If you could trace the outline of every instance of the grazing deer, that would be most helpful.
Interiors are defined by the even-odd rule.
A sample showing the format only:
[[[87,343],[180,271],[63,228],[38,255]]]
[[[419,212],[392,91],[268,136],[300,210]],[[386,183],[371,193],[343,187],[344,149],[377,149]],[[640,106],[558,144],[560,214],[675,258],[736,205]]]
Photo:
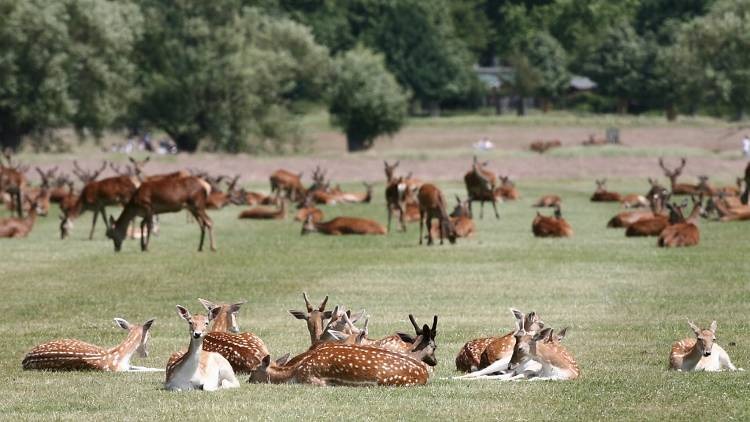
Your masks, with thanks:
[[[472,237],[475,232],[475,224],[473,220],[468,199],[465,201],[461,201],[460,197],[456,196],[457,204],[453,211],[450,215],[450,219],[455,228],[456,236],[460,238]],[[431,225],[431,234],[433,238],[440,236],[440,226],[438,220]]]
[[[470,209],[473,201],[480,201],[480,218],[483,218],[483,207],[485,201],[491,201],[497,220],[499,216],[496,205],[497,199],[495,192],[496,187],[495,185],[496,175],[492,172],[485,169],[487,162],[480,164],[476,156],[474,156],[471,170],[465,174],[464,178]]]
[[[155,319],[150,319],[142,325],[133,325],[121,318],[114,318],[117,325],[128,332],[126,339],[117,346],[107,349],[74,339],[65,339],[53,341],[36,346],[24,357],[22,364],[23,369],[34,369],[64,371],[89,370],[113,372],[134,371],[161,371],[161,369],[153,369],[129,365],[131,358],[136,353],[143,358],[148,356],[147,344],[150,337],[150,329]]]
[[[428,245],[433,245],[433,239],[431,231],[433,217],[437,218],[440,229],[440,243],[442,246],[444,237],[448,237],[450,243],[455,245],[456,239],[456,230],[447,213],[445,201],[443,194],[437,187],[431,184],[424,184],[419,190],[418,195],[418,199],[420,211],[420,223],[419,244],[423,244],[423,227],[426,226],[428,233]]]
[[[60,225],[61,237],[63,240],[70,234],[69,231],[72,226],[73,221],[86,211],[93,211],[93,216],[92,224],[88,239],[93,239],[95,226],[100,213],[106,226],[107,218],[105,207],[115,205],[125,205],[130,200],[140,183],[135,177],[121,176],[116,176],[96,181],[92,181],[85,185],[83,189],[72,206],[66,201],[60,204],[62,213],[64,217]]]
[[[717,322],[713,321],[708,329],[701,329],[692,322],[688,320],[688,324],[695,334],[696,338],[690,338],[675,342],[672,347],[669,360],[669,368],[673,370],[682,371],[721,371],[726,369],[732,371],[744,371],[744,369],[735,367],[732,363],[727,353],[722,347],[715,343],[716,339],[715,335],[717,327]]]
[[[506,369],[512,355],[516,339],[513,334],[517,331],[513,330],[502,336],[496,337],[487,337],[471,340],[464,345],[456,358],[456,366],[457,370],[471,373],[457,378],[473,378],[490,374]],[[516,321],[520,321],[521,326],[528,332],[536,332],[544,328],[544,323],[534,311],[524,314],[519,310],[512,308],[510,310]]]
[[[677,183],[677,178],[681,175],[686,163],[686,159],[682,157],[680,166],[672,170],[668,169],[665,165],[662,158],[659,158],[659,164],[667,178],[669,178],[672,192],[672,195],[693,195],[698,193],[698,186],[696,185]]]
[[[213,391],[224,388],[238,388],[240,385],[229,362],[221,354],[203,350],[202,347],[207,333],[209,322],[219,315],[221,308],[213,308],[208,312],[208,316],[200,315],[193,316],[185,307],[177,305],[178,314],[189,324],[190,340],[189,349],[185,352],[172,354],[167,364],[165,386],[167,390],[175,390],[179,391],[201,389],[199,390]]]
[[[532,223],[532,231],[535,237],[569,237],[573,236],[573,230],[569,223],[562,217],[561,211],[559,206],[555,206],[554,216],[550,217],[542,215],[538,212]]]
[[[595,181],[597,186],[596,190],[590,199],[593,202],[621,202],[621,196],[619,193],[607,191],[606,188],[606,184],[607,178]]]
[[[243,211],[238,215],[238,219],[273,219],[278,220],[286,218],[286,202],[283,198],[279,198],[280,206],[276,209],[271,208],[264,206],[259,206]]]
[[[153,227],[153,217],[158,214],[181,211],[183,209],[187,209],[199,223],[201,233],[198,251],[202,251],[206,230],[209,234],[210,250],[215,251],[215,247],[212,228],[213,222],[206,213],[206,202],[211,188],[206,182],[199,178],[191,176],[182,178],[169,178],[161,180],[144,182],[134,193],[116,221],[110,216],[110,226],[107,231],[107,237],[113,240],[115,251],[120,251],[122,243],[126,236],[128,224],[137,216],[142,217],[141,228],[141,250],[146,252]],[[144,225],[147,230],[145,236],[143,235]]]
[[[378,222],[369,219],[350,217],[338,217],[326,222],[314,222],[314,214],[308,214],[306,220],[302,227],[301,234],[305,235],[309,233],[316,232],[328,235],[383,235],[387,234],[386,228]]]
[[[325,309],[328,298],[328,296],[325,297],[317,308],[314,308],[309,301],[307,294],[303,291],[303,297],[306,307],[306,311],[293,310],[289,310],[289,313],[296,318],[306,321],[311,340],[311,345],[315,345],[321,341],[321,336],[323,335],[324,325],[324,321],[332,317],[332,311],[326,311]]]
[[[31,200],[25,197],[25,201],[29,204],[29,211],[27,217],[22,217],[8,218],[0,220],[0,238],[25,238],[32,230],[36,220],[37,215],[42,211],[39,198]]]
[[[562,199],[557,195],[546,195],[541,197],[535,203],[532,207],[556,207],[561,205]]]
[[[700,239],[700,232],[698,226],[698,221],[700,216],[703,211],[702,196],[696,202],[694,199],[694,207],[689,216],[681,222],[667,226],[661,233],[658,240],[658,246],[663,247],[681,247],[694,246],[698,244]]]
[[[504,200],[516,200],[520,198],[520,195],[517,190],[514,182],[510,180],[510,176],[505,176],[499,175],[499,180],[501,181],[501,185],[495,189],[494,193],[496,197],[500,198]]]
[[[302,184],[301,180],[303,173],[295,174],[286,170],[281,169],[274,172],[270,177],[271,195],[285,195],[292,201],[296,201],[301,198],[304,198],[306,194],[306,190]]]

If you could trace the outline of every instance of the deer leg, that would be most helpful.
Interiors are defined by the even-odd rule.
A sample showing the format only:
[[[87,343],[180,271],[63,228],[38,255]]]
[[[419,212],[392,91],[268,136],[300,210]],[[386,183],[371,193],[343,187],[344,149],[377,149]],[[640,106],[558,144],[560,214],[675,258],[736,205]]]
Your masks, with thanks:
[[[440,245],[443,245],[444,235],[445,231],[444,228],[443,219],[444,218],[440,217],[438,219],[440,238]]]
[[[480,199],[480,219],[483,219],[483,212],[484,202],[486,202],[482,199],[481,201]]]
[[[428,239],[427,244],[428,246],[433,244],[433,240],[431,227],[432,217],[428,211],[426,214],[425,223],[427,230],[427,237]]]
[[[93,216],[92,225],[89,236],[89,240],[92,240],[95,228],[96,222],[98,218],[99,212],[98,208],[96,211],[95,209]],[[106,221],[105,219],[105,223],[106,225]]]
[[[496,205],[496,201],[497,200],[493,199],[492,204],[494,210],[495,216],[496,214],[496,219],[499,219],[499,214]]]
[[[100,210],[103,220],[103,224],[105,224],[105,234],[106,232],[107,224],[109,224],[108,221],[106,213],[106,207],[102,207]]]
[[[389,204],[387,204],[387,219],[388,223],[387,224],[388,232],[390,232],[391,228],[391,222],[393,210],[392,211],[392,206]]]
[[[424,215],[423,211],[420,206],[420,221],[419,240],[419,245],[422,245],[423,243],[423,231]],[[429,226],[428,228],[428,233],[429,231]]]
[[[398,204],[399,214],[399,222],[401,226],[401,230],[402,232],[406,232],[405,217],[405,206],[404,206],[400,203]]]
[[[22,192],[20,188],[15,194],[16,210],[17,213],[19,218],[23,218],[22,197]]]

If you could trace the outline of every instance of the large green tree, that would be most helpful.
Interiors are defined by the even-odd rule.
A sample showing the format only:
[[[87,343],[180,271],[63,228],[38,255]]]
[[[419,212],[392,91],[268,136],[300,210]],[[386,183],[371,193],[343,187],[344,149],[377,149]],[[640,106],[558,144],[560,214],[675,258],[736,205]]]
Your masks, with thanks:
[[[552,100],[557,98],[565,92],[570,82],[570,74],[567,69],[567,54],[559,42],[547,32],[540,31],[535,33],[527,39],[520,42],[518,51],[525,55],[528,61],[527,65],[534,69],[538,84],[531,92],[542,100],[544,112],[548,111]]]
[[[24,136],[46,137],[55,128],[74,126],[79,132],[90,131],[97,136],[115,121],[138,92],[133,87],[134,67],[131,62],[133,45],[143,24],[138,8],[128,1],[86,0],[0,0],[0,143],[4,147],[18,148]]]

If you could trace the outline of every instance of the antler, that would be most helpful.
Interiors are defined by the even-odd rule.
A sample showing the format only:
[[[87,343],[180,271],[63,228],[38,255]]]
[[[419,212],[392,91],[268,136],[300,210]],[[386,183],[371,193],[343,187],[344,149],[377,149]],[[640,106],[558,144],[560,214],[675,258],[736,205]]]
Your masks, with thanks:
[[[308,297],[306,293],[307,292],[303,292],[303,297],[305,302],[306,308],[308,312],[309,313],[313,311],[313,308],[309,301]]]
[[[423,332],[422,328],[419,327],[415,320],[414,316],[411,314],[409,314],[409,317],[410,321],[415,329],[416,334],[419,335],[423,334]]]
[[[318,310],[321,312],[322,312],[325,310],[326,304],[328,300],[328,296],[327,294],[319,306]]]

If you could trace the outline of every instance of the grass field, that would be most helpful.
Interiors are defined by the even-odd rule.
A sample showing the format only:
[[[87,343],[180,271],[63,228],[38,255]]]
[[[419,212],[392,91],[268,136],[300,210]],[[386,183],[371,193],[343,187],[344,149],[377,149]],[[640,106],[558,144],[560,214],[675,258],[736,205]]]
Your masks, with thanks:
[[[136,241],[129,241],[117,255],[99,227],[94,242],[86,240],[91,213],[77,221],[71,240],[58,240],[56,210],[40,222],[27,240],[0,242],[0,264],[5,306],[0,353],[0,419],[115,420],[277,419],[310,418],[405,420],[501,419],[510,420],[674,419],[680,417],[715,420],[750,419],[750,373],[676,373],[666,370],[671,342],[692,335],[685,320],[689,318],[706,327],[713,318],[719,321],[717,338],[737,366],[750,368],[750,309],[748,225],[702,221],[699,247],[666,251],[655,246],[655,239],[626,239],[621,230],[605,229],[606,220],[619,210],[616,205],[589,203],[591,180],[543,184],[533,181],[518,183],[523,200],[502,204],[500,221],[487,208],[477,236],[453,246],[417,247],[417,226],[382,237],[351,237],[299,236],[301,225],[291,221],[251,222],[236,220],[237,207],[213,213],[219,252],[197,254],[198,228],[181,213],[162,217],[162,235],[152,241],[151,252],[141,254]],[[114,345],[124,337],[111,320],[117,316],[139,323],[156,316],[149,359],[133,359],[136,365],[163,367],[170,353],[188,345],[186,325],[176,314],[175,303],[199,311],[197,296],[220,301],[248,299],[240,314],[240,327],[262,337],[274,357],[303,351],[310,343],[305,326],[286,311],[303,307],[301,292],[306,290],[314,301],[330,294],[330,303],[368,309],[372,337],[410,329],[406,315],[413,312],[421,322],[438,313],[438,366],[428,386],[416,388],[324,388],[244,384],[240,389],[211,393],[173,393],[162,390],[163,374],[46,373],[20,370],[24,353],[36,344],[59,337],[76,338],[102,345]],[[565,343],[581,364],[583,378],[568,382],[453,382],[455,356],[464,342],[483,335],[505,333],[512,327],[511,306],[539,312],[549,327],[571,326]],[[539,194],[558,192],[564,199],[564,214],[577,232],[571,240],[542,240],[531,237],[532,202]],[[326,214],[367,216],[385,222],[383,196],[378,193],[373,204],[325,207]],[[641,180],[609,181],[624,191],[643,191]],[[463,191],[462,184],[442,184],[448,198]]]

